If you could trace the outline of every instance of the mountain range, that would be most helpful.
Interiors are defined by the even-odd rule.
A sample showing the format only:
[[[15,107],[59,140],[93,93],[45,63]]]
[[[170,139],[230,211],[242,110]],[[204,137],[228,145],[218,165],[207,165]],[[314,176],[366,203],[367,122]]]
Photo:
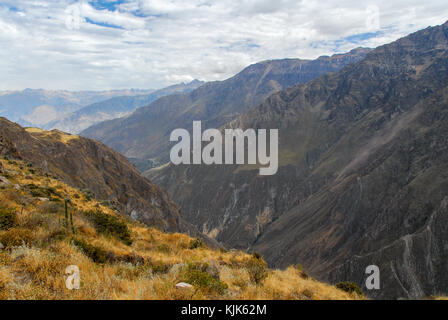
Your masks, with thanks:
[[[62,180],[69,185],[80,189],[90,197],[105,201],[118,210],[121,214],[129,216],[136,220],[169,232],[182,232],[198,236],[197,230],[182,218],[177,207],[169,198],[165,192],[140,175],[136,169],[126,158],[99,142],[78,136],[65,133],[58,130],[47,131],[36,128],[23,128],[17,124],[0,117],[0,156],[19,159],[33,167],[38,168],[51,177]]]
[[[42,128],[47,130],[58,129],[67,132],[76,134],[89,127],[100,122],[126,116],[139,107],[147,105],[161,97],[172,94],[189,92],[201,86],[205,82],[195,80],[187,84],[183,83],[171,86],[146,94],[118,96],[86,106],[72,113],[67,114],[43,125]]]
[[[148,99],[150,94],[115,98],[91,106],[66,118],[59,125],[71,130],[82,130],[80,123],[93,123],[108,110],[114,116],[126,116],[98,123],[73,136],[58,130],[46,131],[35,128],[25,128],[0,117],[0,156],[5,157],[1,165],[18,165],[12,159],[26,163],[27,168],[37,168],[45,174],[38,178],[61,181],[82,191],[86,200],[92,197],[114,208],[114,212],[167,232],[183,232],[199,238],[215,247],[223,246],[251,252],[260,267],[261,255],[270,266],[301,277],[311,276],[330,283],[353,281],[373,299],[418,298],[448,293],[448,27],[447,23],[427,28],[375,49],[357,48],[348,53],[321,57],[315,60],[290,59],[265,61],[250,66],[228,80],[175,86]],[[174,165],[169,163],[170,133],[177,128],[184,128],[191,132],[192,121],[201,120],[203,128],[279,129],[279,170],[274,176],[259,175],[259,165]],[[365,285],[366,267],[379,266],[381,285],[379,290],[368,290]],[[135,234],[143,240],[147,231],[139,229]],[[183,254],[189,245],[184,244],[175,249]],[[151,245],[140,243],[133,248],[139,250]],[[11,171],[7,174],[33,179]],[[141,173],[128,160],[139,166]]]
[[[172,95],[161,98],[146,106],[138,109],[129,116],[100,123],[82,131],[81,135],[101,141],[110,146],[127,157],[146,161],[150,160],[156,163],[162,163],[168,160],[170,147],[169,136],[172,130],[178,128],[183,128],[191,130],[192,120],[202,120],[203,128],[218,127],[234,119],[239,115],[260,103],[271,94],[299,83],[304,83],[326,73],[340,70],[346,65],[362,59],[371,50],[364,48],[357,48],[348,53],[321,57],[315,60],[287,59],[266,61],[252,65],[248,67],[230,79],[223,81],[208,82],[190,93]]]
[[[165,165],[145,173],[157,184],[165,188],[181,208],[183,216],[205,233],[228,246],[259,251],[272,266],[281,267],[300,262],[316,277],[329,281],[353,280],[364,287],[366,266],[377,265],[381,271],[381,290],[370,291],[369,296],[376,298],[415,298],[448,291],[447,269],[448,265],[448,113],[448,22],[443,25],[428,28],[373,50],[361,61],[348,65],[339,72],[331,73],[272,95],[260,105],[247,111],[224,126],[235,128],[275,128],[279,130],[279,170],[275,176],[259,176],[257,166],[240,165],[212,166]]]
[[[79,109],[87,105],[115,97],[120,96],[128,96],[148,94],[155,90],[139,90],[135,89],[127,90],[95,91],[73,91],[58,90],[54,91],[39,89],[26,89],[21,91],[0,91],[0,115],[7,118],[12,121],[16,121],[25,126],[38,126],[43,125],[65,114]]]

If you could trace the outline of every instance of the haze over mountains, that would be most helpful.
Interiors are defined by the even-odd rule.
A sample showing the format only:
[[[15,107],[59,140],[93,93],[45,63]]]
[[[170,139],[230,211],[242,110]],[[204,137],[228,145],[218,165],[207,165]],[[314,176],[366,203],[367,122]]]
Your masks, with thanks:
[[[199,235],[198,230],[228,247],[260,252],[272,267],[282,267],[300,263],[315,277],[331,282],[354,281],[363,288],[365,283],[365,267],[376,264],[381,269],[381,290],[367,292],[373,298],[416,298],[448,292],[448,22],[440,26],[431,27],[375,49],[357,48],[348,53],[310,60],[291,59],[264,61],[250,66],[228,80],[204,83],[197,81],[146,94],[112,98],[89,106],[47,125],[77,132],[90,124],[94,125],[82,131],[81,135],[102,141],[110,147],[83,137],[65,134],[57,130],[49,132],[31,128],[25,129],[0,117],[0,147],[16,157],[20,157],[80,188],[87,188],[122,207],[122,212],[139,221],[170,231],[179,231]],[[192,121],[201,120],[203,128],[259,128],[279,130],[279,170],[274,176],[260,176],[258,165],[173,165],[169,163],[170,133],[178,127],[191,131]],[[141,176],[128,159],[132,160],[152,182]],[[94,124],[98,120],[126,116]]]
[[[207,83],[190,93],[167,96],[157,100],[149,105],[138,109],[130,116],[100,123],[85,130],[80,134],[101,141],[128,157],[159,162],[168,161],[170,145],[169,136],[172,130],[178,128],[184,128],[191,131],[192,120],[202,120],[203,129],[212,127],[217,128],[234,119],[242,113],[262,102],[266,98],[274,93],[299,83],[306,82],[328,72],[337,71],[349,64],[364,58],[369,49],[357,48],[348,53],[321,57],[315,60],[290,59],[266,61],[252,65],[228,80]]]
[[[66,113],[68,113],[93,103],[119,96],[127,96],[149,94],[155,90],[123,90],[101,91],[83,91],[75,92],[58,90],[54,91],[38,89],[26,89],[22,91],[4,91],[0,92],[0,116],[4,116],[12,121],[16,121],[24,125],[32,125],[36,126],[43,125]]]
[[[33,126],[48,130],[57,129],[71,133],[78,133],[92,125],[103,121],[125,116],[132,112],[137,108],[148,104],[163,96],[176,93],[186,93],[199,87],[203,82],[195,80],[189,83],[181,83],[157,90],[141,90],[137,89],[102,91],[83,91],[77,92],[40,90],[26,89],[22,91],[8,91],[0,92],[0,115],[27,127]]]
[[[213,166],[166,166],[146,172],[153,181],[165,188],[180,206],[184,217],[210,236],[232,247],[253,249],[261,253],[271,265],[281,267],[300,262],[314,275],[329,281],[353,280],[363,287],[365,279],[364,269],[369,265],[378,265],[381,271],[381,289],[368,294],[378,298],[421,297],[448,291],[448,143],[448,22],[443,25],[426,29],[372,51],[362,61],[349,65],[339,72],[327,75],[270,96],[263,104],[246,112],[226,126],[237,128],[279,128],[279,169],[275,176],[258,176],[258,167],[241,165]]]
[[[87,128],[97,123],[125,116],[133,112],[136,108],[147,105],[161,97],[172,94],[189,92],[201,86],[204,82],[195,80],[187,84],[183,83],[167,87],[144,95],[120,96],[86,106],[74,112],[61,117],[44,125],[43,128],[48,130],[57,129],[71,133],[78,133]]]

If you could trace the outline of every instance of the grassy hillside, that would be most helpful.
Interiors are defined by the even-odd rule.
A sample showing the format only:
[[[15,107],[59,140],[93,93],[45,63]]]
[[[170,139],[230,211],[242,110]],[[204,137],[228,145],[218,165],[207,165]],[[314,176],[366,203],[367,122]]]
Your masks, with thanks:
[[[298,266],[280,270],[269,270],[261,257],[256,254],[250,255],[239,251],[213,250],[206,247],[200,240],[178,233],[164,233],[154,228],[149,228],[117,213],[111,204],[94,200],[89,192],[73,188],[24,162],[13,160],[1,159],[0,176],[7,179],[0,179],[0,248],[0,299],[364,299],[359,294],[343,292],[333,286],[313,280]],[[67,290],[65,284],[65,268],[70,265],[77,265],[81,273],[81,286],[79,290]],[[188,282],[194,286],[188,289],[176,289],[176,283]],[[70,199],[68,206],[68,219],[66,219],[65,200]]]

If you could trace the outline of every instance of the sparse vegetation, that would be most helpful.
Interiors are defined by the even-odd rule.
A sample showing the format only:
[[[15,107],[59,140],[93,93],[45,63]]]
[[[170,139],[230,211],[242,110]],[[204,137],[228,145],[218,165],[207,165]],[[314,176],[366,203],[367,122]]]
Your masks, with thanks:
[[[191,239],[189,246],[190,249],[195,249],[204,247],[204,243],[202,239],[196,238],[192,240]]]
[[[0,159],[4,167],[11,172],[11,180],[21,188],[15,190],[13,184],[0,190],[0,241],[4,247],[0,252],[0,299],[360,299],[357,294],[344,292],[332,286],[310,279],[304,279],[294,267],[284,270],[269,270],[260,255],[231,250],[214,250],[207,247],[201,240],[177,233],[169,234],[124,218],[111,207],[94,199],[85,197],[85,193],[37,171],[30,181],[28,166],[20,161],[9,162]],[[81,269],[81,290],[66,290],[63,272],[66,267],[75,264]],[[68,207],[69,231],[64,226],[65,210],[63,201],[70,198],[72,202]],[[181,281],[194,285],[191,290],[176,289],[175,284]],[[75,234],[70,233],[71,225],[77,230]],[[54,198],[60,201],[50,201],[41,198]]]
[[[257,254],[258,255],[253,255],[248,261],[246,267],[247,270],[249,274],[250,280],[257,285],[259,285],[267,278],[268,274],[268,270],[266,262],[263,260],[261,256]]]
[[[104,264],[110,260],[106,251],[99,247],[97,247],[79,239],[73,239],[73,244],[79,248],[80,249],[81,249],[84,254],[95,262]]]
[[[343,291],[350,293],[355,293],[361,296],[363,295],[363,293],[362,291],[356,283],[352,282],[344,281],[345,282],[340,282],[335,285],[335,287]]]
[[[95,194],[90,190],[89,189],[85,189],[81,191],[87,201],[90,201],[94,199],[95,198]]]
[[[211,294],[216,293],[222,295],[229,286],[218,279],[217,279],[211,274],[207,272],[208,266],[207,264],[195,263],[188,263],[186,267],[182,271],[179,277],[180,280],[188,283],[193,285],[201,290],[205,291],[206,294]]]
[[[16,223],[16,214],[13,208],[4,208],[0,207],[0,230],[7,230],[13,227]]]
[[[98,232],[116,237],[128,245],[131,245],[132,243],[130,232],[126,224],[117,217],[110,215],[97,211],[89,211],[84,213],[93,223]]]
[[[299,273],[299,274],[303,279],[307,279],[310,278],[310,277],[304,268],[301,264],[296,264],[295,269],[296,267],[296,269]]]

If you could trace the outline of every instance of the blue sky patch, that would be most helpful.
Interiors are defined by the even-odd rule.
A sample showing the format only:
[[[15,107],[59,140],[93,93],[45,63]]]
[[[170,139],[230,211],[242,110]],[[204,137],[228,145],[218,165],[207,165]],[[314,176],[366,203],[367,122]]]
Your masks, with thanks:
[[[349,36],[343,39],[344,40],[345,40],[352,43],[357,43],[374,38],[378,36],[383,34],[383,32],[382,31],[379,31],[375,32],[363,33]]]
[[[124,30],[124,28],[120,26],[115,25],[102,22],[93,21],[93,20],[86,17],[85,20],[85,22],[90,24],[97,25],[103,27],[109,28],[118,29]]]
[[[117,10],[117,7],[122,4],[126,2],[125,0],[97,0],[93,1],[89,1],[89,4],[94,8],[98,10],[106,10],[113,11]]]

